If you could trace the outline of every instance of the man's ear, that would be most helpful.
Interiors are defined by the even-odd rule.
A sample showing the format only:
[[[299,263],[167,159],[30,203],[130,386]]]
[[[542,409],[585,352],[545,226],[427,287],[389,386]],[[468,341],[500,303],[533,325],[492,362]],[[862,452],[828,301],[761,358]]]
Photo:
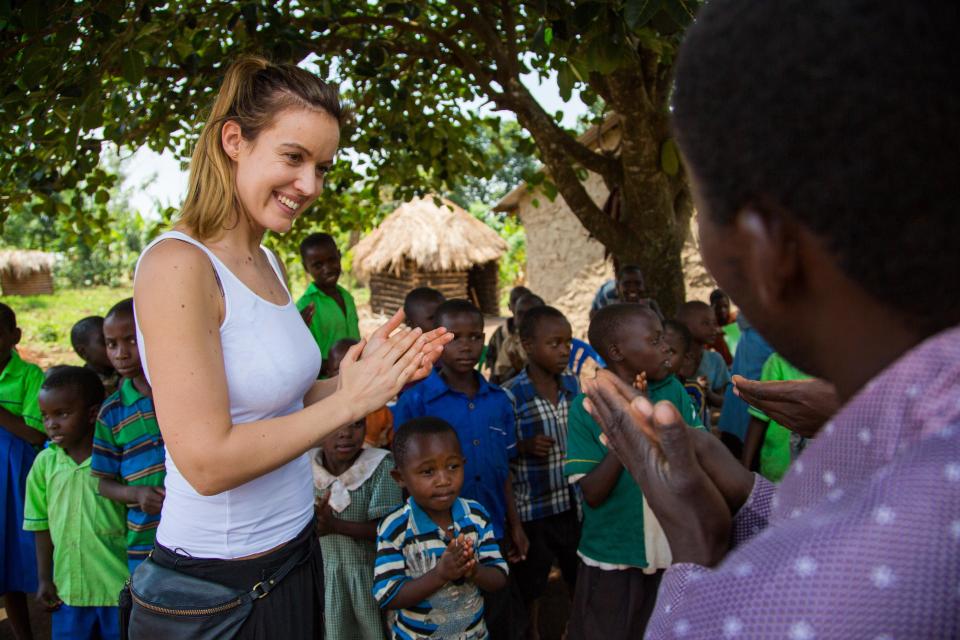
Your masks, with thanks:
[[[521,338],[520,343],[525,353],[529,356],[532,350],[532,346],[531,342],[533,342],[528,338]]]
[[[13,331],[13,346],[18,345],[22,337],[22,332],[20,328],[16,327]]]
[[[797,286],[803,283],[802,268],[798,250],[798,227],[794,221],[776,210],[765,210],[758,207],[747,207],[739,211],[733,222],[737,236],[743,239],[740,246],[744,248],[741,263],[743,273],[752,283],[753,292],[758,302],[765,308],[769,309],[782,305],[788,297],[792,297],[798,293]]]
[[[241,145],[243,141],[242,130],[239,124],[234,120],[227,120],[223,125],[221,129],[221,141],[225,154],[234,160],[238,159]]]
[[[393,479],[400,488],[405,489],[406,487],[401,474],[398,469],[394,468],[390,470],[390,474]]]
[[[88,418],[90,422],[95,424],[99,414],[102,405],[91,405]]]

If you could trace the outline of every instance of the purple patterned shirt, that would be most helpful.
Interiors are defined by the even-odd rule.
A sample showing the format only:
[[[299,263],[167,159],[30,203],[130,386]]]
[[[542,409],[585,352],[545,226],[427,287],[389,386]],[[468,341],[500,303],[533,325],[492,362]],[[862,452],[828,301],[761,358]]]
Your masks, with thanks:
[[[936,335],[910,351],[865,386],[822,430],[776,488],[758,475],[752,494],[734,520],[734,548],[714,570],[692,564],[675,564],[665,574],[646,638],[726,639],[731,638],[778,638],[806,640],[830,638],[903,639],[960,637],[960,327]]]

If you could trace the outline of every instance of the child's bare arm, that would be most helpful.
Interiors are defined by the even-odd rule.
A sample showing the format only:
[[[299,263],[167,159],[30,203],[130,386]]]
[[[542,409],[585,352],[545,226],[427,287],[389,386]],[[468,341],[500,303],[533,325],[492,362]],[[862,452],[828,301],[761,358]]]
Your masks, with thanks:
[[[53,580],[53,544],[49,530],[34,531],[35,539],[35,549],[38,572],[38,587],[35,599],[49,611],[56,610],[62,603]]]
[[[769,423],[751,415],[749,422],[741,459],[742,463],[749,471],[757,452],[763,444]]]
[[[602,461],[580,480],[579,483],[583,493],[584,499],[591,508],[596,508],[605,502],[620,477],[623,467],[618,458],[612,452],[608,452]]]
[[[143,511],[151,515],[155,515],[160,513],[165,495],[163,487],[137,486],[125,485],[113,479],[100,477],[98,490],[102,496],[125,505],[136,505]]]
[[[477,568],[475,574],[471,577],[471,581],[481,589],[490,592],[499,590],[503,588],[507,585],[507,575],[501,570],[494,567],[480,565]]]
[[[353,522],[334,518],[333,532],[342,535],[361,540],[376,540],[377,534],[377,527],[378,521],[375,520],[366,522]]]
[[[42,446],[46,439],[45,434],[28,426],[22,417],[16,416],[5,408],[0,405],[0,428],[4,428],[13,435],[25,441],[29,444],[37,447]]]

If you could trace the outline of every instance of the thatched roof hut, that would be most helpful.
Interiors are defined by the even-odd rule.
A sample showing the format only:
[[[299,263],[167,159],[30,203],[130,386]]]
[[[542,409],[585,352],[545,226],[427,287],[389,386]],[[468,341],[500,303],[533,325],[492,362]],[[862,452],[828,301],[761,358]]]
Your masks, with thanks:
[[[54,290],[53,285],[53,277],[54,255],[46,252],[25,250],[0,250],[0,286],[4,295],[25,295],[52,294]]]
[[[471,299],[486,314],[499,315],[498,260],[507,251],[507,244],[495,231],[455,204],[445,199],[438,205],[432,197],[415,199],[400,206],[353,248],[353,270],[358,279],[369,283],[371,290],[371,306],[375,312],[392,313],[401,306],[406,293],[415,287],[426,286],[438,289],[448,297]]]

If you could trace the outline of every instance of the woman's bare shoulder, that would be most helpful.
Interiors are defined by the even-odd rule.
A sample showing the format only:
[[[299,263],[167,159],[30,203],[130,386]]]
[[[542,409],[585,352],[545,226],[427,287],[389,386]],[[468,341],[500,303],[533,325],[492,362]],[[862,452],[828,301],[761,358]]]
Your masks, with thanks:
[[[213,265],[210,259],[201,248],[187,242],[173,238],[167,238],[162,240],[148,250],[142,257],[138,266],[134,286],[136,299],[155,292],[165,299],[169,295],[178,298],[184,295],[211,294],[219,297],[219,288]]]

